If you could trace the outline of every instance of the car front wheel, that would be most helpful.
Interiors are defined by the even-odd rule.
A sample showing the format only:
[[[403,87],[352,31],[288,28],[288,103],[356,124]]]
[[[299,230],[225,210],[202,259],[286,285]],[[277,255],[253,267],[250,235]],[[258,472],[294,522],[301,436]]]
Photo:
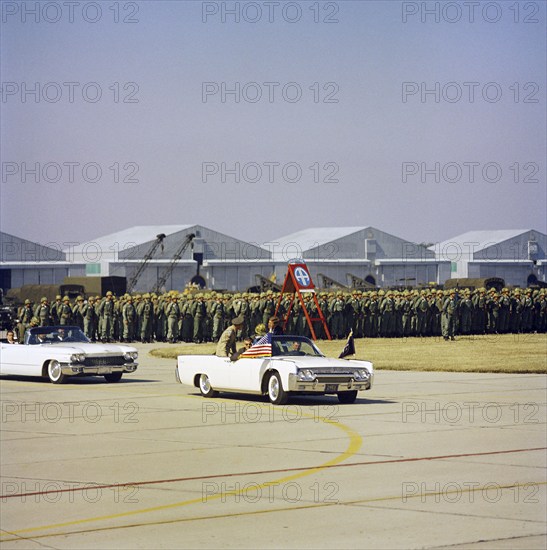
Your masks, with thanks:
[[[358,392],[355,390],[351,391],[348,391],[340,392],[337,394],[339,402],[342,404],[350,404],[354,403],[357,397]]]
[[[281,380],[279,374],[276,372],[271,374],[268,380],[268,396],[271,403],[277,405],[282,405],[288,402],[288,394],[283,388]]]
[[[66,380],[66,376],[62,372],[61,366],[59,362],[55,360],[51,360],[48,364],[48,368],[47,370],[49,379],[52,383],[57,384],[62,384]]]
[[[112,372],[114,373],[105,374],[104,377],[107,382],[112,383],[118,382],[121,380],[123,373],[121,372]]]
[[[211,386],[209,378],[206,374],[201,374],[199,380],[199,388],[202,395],[209,398],[216,397],[218,394],[218,392],[214,390]]]

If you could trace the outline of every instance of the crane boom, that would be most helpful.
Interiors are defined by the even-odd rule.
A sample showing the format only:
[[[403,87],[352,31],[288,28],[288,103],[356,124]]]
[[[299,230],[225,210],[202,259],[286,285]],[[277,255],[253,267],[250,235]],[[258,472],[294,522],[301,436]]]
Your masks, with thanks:
[[[127,292],[131,293],[135,287],[146,266],[153,257],[158,247],[162,244],[164,239],[167,238],[165,234],[161,233],[156,236],[156,239],[142,261],[137,270],[134,274],[130,280],[127,285]]]
[[[174,269],[177,263],[181,258],[183,253],[192,242],[195,237],[195,234],[189,233],[181,245],[174,255],[169,265],[162,274],[154,287],[153,292],[159,292],[164,285]]]

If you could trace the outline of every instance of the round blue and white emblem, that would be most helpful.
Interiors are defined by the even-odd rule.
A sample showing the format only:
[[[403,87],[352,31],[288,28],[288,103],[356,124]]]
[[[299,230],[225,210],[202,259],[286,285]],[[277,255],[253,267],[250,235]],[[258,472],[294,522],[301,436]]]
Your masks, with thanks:
[[[295,267],[294,274],[296,279],[300,286],[305,287],[309,286],[311,281],[310,277],[308,273],[305,269],[301,267],[297,267],[296,269]]]

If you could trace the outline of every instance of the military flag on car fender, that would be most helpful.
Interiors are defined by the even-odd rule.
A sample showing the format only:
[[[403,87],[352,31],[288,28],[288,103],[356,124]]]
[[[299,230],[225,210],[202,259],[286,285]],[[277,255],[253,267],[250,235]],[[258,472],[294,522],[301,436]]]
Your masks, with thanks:
[[[353,331],[351,330],[348,337],[346,344],[343,350],[339,356],[339,358],[344,358],[348,356],[349,355],[355,355],[355,348],[353,335]]]

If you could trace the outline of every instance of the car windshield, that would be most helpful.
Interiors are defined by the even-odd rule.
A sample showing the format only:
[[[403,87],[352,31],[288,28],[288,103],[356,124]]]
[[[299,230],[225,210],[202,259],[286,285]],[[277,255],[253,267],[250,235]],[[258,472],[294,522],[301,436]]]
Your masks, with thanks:
[[[56,344],[80,342],[91,342],[85,335],[79,327],[69,326],[54,326],[52,327],[36,327],[28,330],[25,336],[25,342],[27,345],[50,344]]]
[[[312,341],[307,338],[298,336],[277,336],[272,338],[272,356],[304,356],[321,357],[323,355],[313,343]]]

